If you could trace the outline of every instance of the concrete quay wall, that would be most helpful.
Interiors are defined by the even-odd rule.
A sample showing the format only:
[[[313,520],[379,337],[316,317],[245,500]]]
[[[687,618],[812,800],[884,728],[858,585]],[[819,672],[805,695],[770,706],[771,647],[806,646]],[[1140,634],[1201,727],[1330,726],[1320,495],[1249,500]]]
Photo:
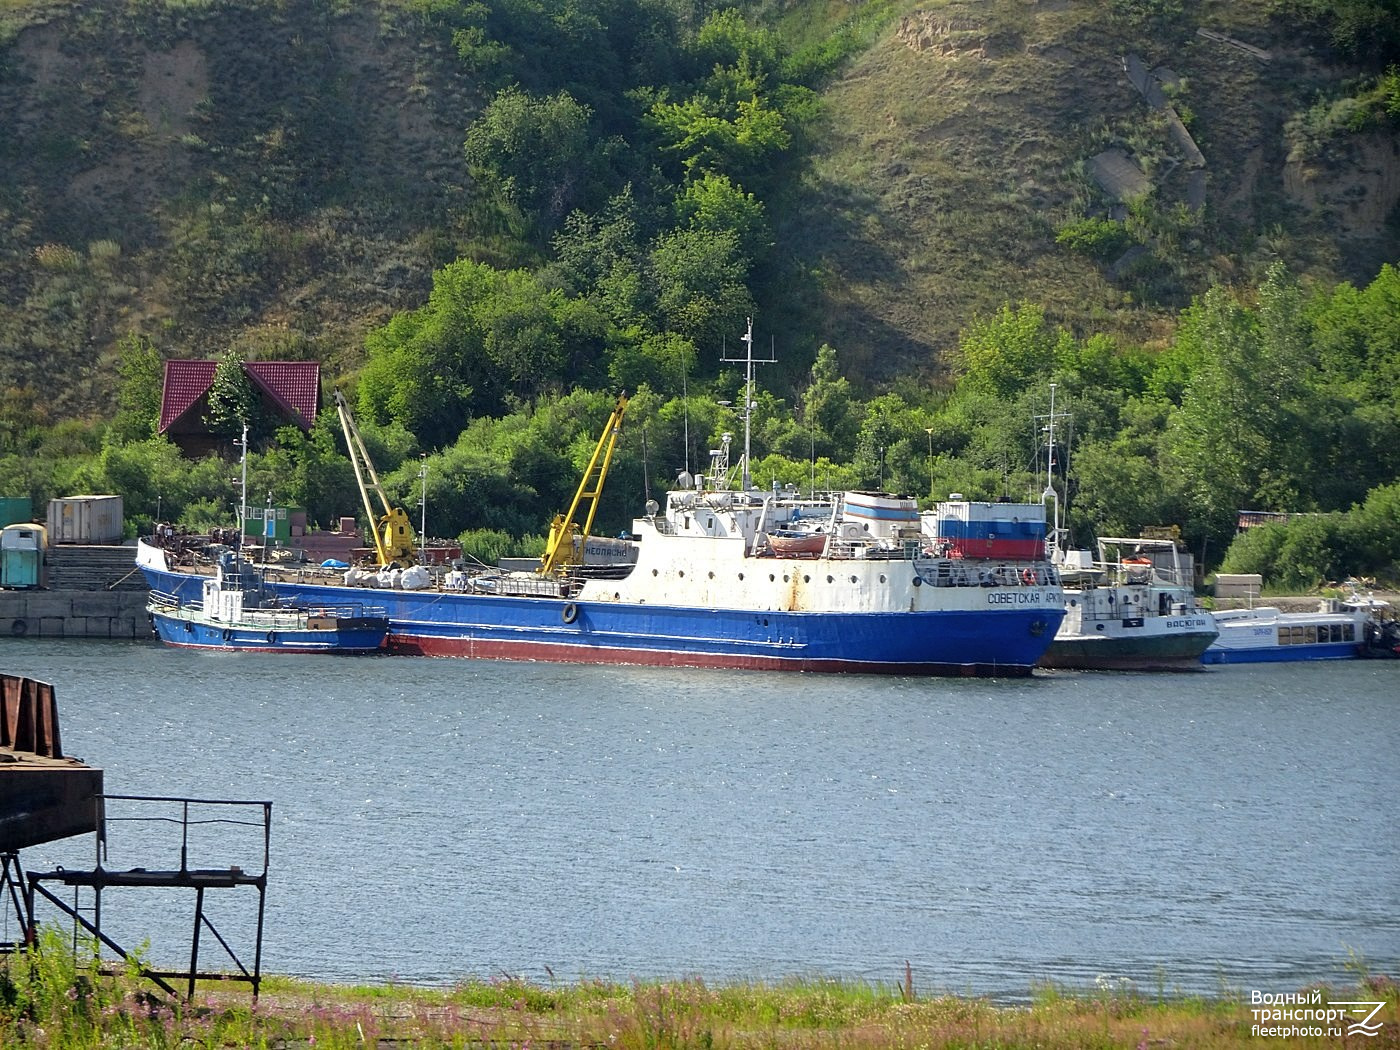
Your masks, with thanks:
[[[1,590],[0,595],[0,637],[96,638],[145,640],[154,636],[146,608],[147,593],[143,591],[37,590]]]

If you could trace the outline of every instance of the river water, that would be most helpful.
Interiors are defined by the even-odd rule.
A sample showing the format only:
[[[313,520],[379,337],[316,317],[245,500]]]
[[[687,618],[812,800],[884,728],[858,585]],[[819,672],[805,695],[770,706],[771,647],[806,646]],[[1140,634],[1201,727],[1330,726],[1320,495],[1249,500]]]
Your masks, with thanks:
[[[1400,970],[1400,664],[1363,662],[1222,668],[1186,675],[1040,673],[1026,680],[948,680],[431,660],[179,652],[145,643],[0,640],[0,670],[55,684],[65,751],[104,769],[107,793],[271,800],[273,826],[263,971],[334,981],[435,983],[513,973],[533,981],[697,977],[716,982],[826,976],[893,984],[910,965],[917,990],[1024,999],[1046,982],[1080,989],[1120,981],[1170,993],[1276,992]],[[108,891],[102,923],[159,963],[187,958],[192,897],[164,891]],[[28,871],[92,865],[93,841],[88,837],[23,851]],[[109,867],[148,866],[126,848],[142,834],[118,823],[111,834]],[[226,906],[230,940],[250,929],[245,903]],[[201,962],[223,968],[206,935]]]

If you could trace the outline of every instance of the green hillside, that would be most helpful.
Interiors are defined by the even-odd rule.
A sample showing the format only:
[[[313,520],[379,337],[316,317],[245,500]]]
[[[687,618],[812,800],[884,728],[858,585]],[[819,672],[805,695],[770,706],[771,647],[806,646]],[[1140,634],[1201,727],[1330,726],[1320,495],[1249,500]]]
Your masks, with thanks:
[[[992,0],[946,3],[755,0],[740,10],[681,0],[0,0],[0,491],[34,501],[72,492],[122,493],[133,529],[162,514],[198,526],[223,522],[235,497],[225,461],[188,459],[154,431],[163,359],[218,356],[225,364],[215,417],[252,422],[249,485],[326,523],[359,503],[332,411],[306,435],[242,415],[241,360],[313,358],[353,402],[391,492],[410,504],[426,487],[437,527],[485,561],[537,546],[540,528],[569,498],[619,389],[635,395],[598,522],[624,529],[642,496],[751,423],[755,483],[994,497],[1041,493],[1049,392],[1059,390],[1065,501],[1078,536],[1176,524],[1200,560],[1306,587],[1356,574],[1400,576],[1400,24],[1395,0]],[[749,322],[765,365],[748,421],[736,354]],[[1296,513],[1295,523],[1232,543],[1241,508]]]
[[[798,55],[845,54],[843,62],[807,60],[820,105],[762,193],[771,247],[753,266],[748,283],[760,330],[778,349],[777,387],[801,381],[822,341],[836,347],[844,372],[869,391],[905,376],[938,377],[961,330],[1008,301],[1030,301],[1080,336],[1104,332],[1128,344],[1161,345],[1178,311],[1213,283],[1255,283],[1274,260],[1322,282],[1369,280],[1383,261],[1400,259],[1400,137],[1395,126],[1335,111],[1368,70],[1358,57],[1330,48],[1326,27],[1273,0],[1196,4],[1068,0],[856,5],[808,0],[780,9],[752,8]],[[135,333],[169,356],[317,357],[337,380],[352,379],[363,362],[365,333],[426,300],[435,270],[456,258],[537,269],[550,261],[549,227],[501,208],[470,175],[463,141],[502,81],[545,93],[566,82],[613,129],[636,128],[637,83],[666,84],[674,34],[692,33],[707,9],[680,4],[516,5],[552,15],[553,34],[530,40],[492,37],[533,23],[487,24],[482,40],[503,46],[485,62],[457,3],[379,1],[5,2],[0,17],[0,391],[45,405],[49,418],[108,413],[118,347]],[[1127,57],[1170,71],[1169,100],[1200,152],[1196,159],[1124,72]],[[1117,203],[1094,176],[1103,155],[1129,167],[1131,200]],[[644,196],[650,174],[637,162],[611,168],[616,193],[626,180]],[[1064,233],[1122,215],[1109,234],[1071,244]],[[616,38],[642,11],[648,19],[629,41]],[[623,55],[626,71],[587,68]],[[719,346],[696,346],[700,357],[718,361]]]

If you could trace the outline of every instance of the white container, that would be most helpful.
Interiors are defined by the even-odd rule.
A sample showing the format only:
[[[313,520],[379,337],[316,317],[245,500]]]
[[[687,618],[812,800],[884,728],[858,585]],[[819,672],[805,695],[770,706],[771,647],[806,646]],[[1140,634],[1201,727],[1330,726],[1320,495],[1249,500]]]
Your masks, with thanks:
[[[61,543],[95,545],[120,543],[124,535],[124,521],[123,498],[118,495],[81,495],[50,499],[47,524],[49,544]]]

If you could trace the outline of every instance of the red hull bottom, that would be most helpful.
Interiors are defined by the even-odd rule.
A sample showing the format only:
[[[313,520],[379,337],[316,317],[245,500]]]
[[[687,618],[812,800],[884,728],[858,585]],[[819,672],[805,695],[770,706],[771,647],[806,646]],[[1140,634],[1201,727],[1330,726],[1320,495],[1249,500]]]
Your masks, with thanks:
[[[732,655],[664,650],[607,648],[583,645],[523,643],[391,634],[387,641],[387,652],[398,655],[590,664],[843,673],[940,676],[945,677],[1027,677],[1033,672],[1033,666],[1007,665],[923,663],[885,664],[855,661]]]

